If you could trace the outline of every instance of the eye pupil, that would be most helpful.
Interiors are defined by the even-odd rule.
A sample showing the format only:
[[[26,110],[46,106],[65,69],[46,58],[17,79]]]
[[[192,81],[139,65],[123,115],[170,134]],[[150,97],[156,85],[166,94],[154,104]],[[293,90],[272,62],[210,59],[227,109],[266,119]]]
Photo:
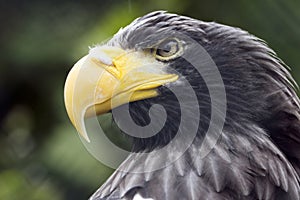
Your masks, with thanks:
[[[172,48],[172,45],[174,45],[174,44],[170,44],[170,43],[166,44],[163,48],[162,51],[166,52],[167,53],[171,51]],[[175,44],[176,45],[176,44]]]

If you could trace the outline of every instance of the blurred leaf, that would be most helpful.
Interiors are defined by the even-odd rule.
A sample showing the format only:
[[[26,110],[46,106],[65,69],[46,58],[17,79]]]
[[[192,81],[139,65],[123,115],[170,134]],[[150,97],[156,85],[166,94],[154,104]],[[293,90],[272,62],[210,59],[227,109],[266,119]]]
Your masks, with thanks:
[[[90,187],[94,188],[100,185],[108,176],[112,171],[111,169],[103,165],[98,161],[92,157],[84,147],[79,138],[75,129],[74,129],[69,122],[69,126],[63,125],[57,127],[54,132],[52,136],[48,138],[47,142],[39,153],[40,158],[50,170],[55,172],[59,174],[65,179],[67,179],[83,187]]]
[[[32,200],[59,200],[63,199],[58,188],[55,188],[51,182],[50,181],[46,181],[36,184],[32,183],[21,173],[15,170],[5,170],[7,171],[2,171],[0,174],[0,199],[11,200],[29,199]]]

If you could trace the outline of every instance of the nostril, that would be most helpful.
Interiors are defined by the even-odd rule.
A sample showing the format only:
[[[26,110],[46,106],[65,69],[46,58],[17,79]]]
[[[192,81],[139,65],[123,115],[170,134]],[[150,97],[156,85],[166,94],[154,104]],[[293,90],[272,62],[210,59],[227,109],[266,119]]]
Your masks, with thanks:
[[[107,54],[100,50],[96,48],[92,48],[94,49],[90,49],[89,54],[91,57],[106,65],[112,66],[113,64],[112,58],[110,58]]]

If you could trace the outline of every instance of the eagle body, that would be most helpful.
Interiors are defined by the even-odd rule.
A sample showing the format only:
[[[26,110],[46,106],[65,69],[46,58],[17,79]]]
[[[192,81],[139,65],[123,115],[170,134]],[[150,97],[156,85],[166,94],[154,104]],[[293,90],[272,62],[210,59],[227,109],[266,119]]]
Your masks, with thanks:
[[[169,83],[156,88],[158,95],[153,97],[128,102],[110,109],[114,111],[120,109],[125,105],[129,107],[130,116],[137,126],[145,127],[149,124],[159,124],[161,113],[149,112],[152,106],[159,104],[164,108],[166,115],[166,120],[163,127],[155,135],[148,137],[129,136],[132,141],[132,152],[109,179],[92,195],[91,200],[134,199],[139,198],[161,200],[238,200],[300,200],[300,118],[299,99],[295,93],[296,84],[289,72],[287,67],[267,45],[264,41],[240,29],[212,22],[205,22],[187,17],[160,11],[156,11],[139,18],[117,33],[107,44],[112,47],[116,46],[128,51],[150,51],[155,42],[171,38],[181,41],[184,47],[179,57],[167,59],[161,59],[161,55],[170,51],[160,53],[157,59],[166,67],[165,72],[170,74],[174,72],[178,75],[178,79]],[[223,127],[214,129],[220,135],[205,156],[202,156],[201,147],[206,137],[210,141],[207,131],[217,123],[210,123],[213,115],[212,110],[216,105],[211,98],[211,88],[219,88],[224,86],[227,99],[219,98],[217,104],[226,106],[226,113],[219,112],[217,116],[225,118]],[[194,41],[204,49],[215,64],[222,79],[222,84],[215,82],[207,60],[203,60],[203,55],[197,51],[191,50]],[[193,139],[184,151],[180,148],[186,144],[185,139],[173,141],[177,134],[183,134],[187,139],[195,127],[196,132]],[[201,63],[204,75],[192,65],[193,59]],[[124,126],[128,122],[121,117],[113,119],[120,126]],[[186,89],[187,82],[193,90],[197,103]],[[170,148],[164,154],[159,151],[170,144]],[[188,114],[183,118],[183,111]],[[192,57],[192,61],[184,59]],[[195,120],[199,113],[199,120]],[[129,131],[135,132],[133,128]]]

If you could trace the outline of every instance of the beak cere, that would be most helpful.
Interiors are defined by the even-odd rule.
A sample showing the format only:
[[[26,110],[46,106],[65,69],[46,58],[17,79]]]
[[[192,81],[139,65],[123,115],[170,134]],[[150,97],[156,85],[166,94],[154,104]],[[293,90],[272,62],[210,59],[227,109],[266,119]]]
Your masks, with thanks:
[[[163,63],[157,62],[153,56],[142,51],[126,51],[117,47],[101,46],[103,47],[96,47],[90,50],[89,54],[80,59],[74,66],[69,73],[65,83],[64,96],[65,104],[68,115],[74,126],[83,138],[90,142],[85,127],[84,119],[88,117],[99,115],[105,113],[118,106],[131,102],[154,97],[158,95],[156,88],[170,82],[176,81],[179,77],[174,74],[167,74]]]

